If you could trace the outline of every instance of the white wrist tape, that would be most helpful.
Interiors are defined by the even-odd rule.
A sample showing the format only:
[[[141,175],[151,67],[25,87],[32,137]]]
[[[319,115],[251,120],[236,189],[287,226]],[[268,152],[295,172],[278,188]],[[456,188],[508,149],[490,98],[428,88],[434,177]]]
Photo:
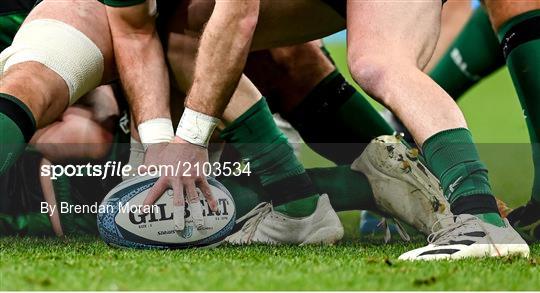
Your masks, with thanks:
[[[207,147],[212,134],[218,123],[220,119],[189,109],[190,108],[185,108],[183,115],[179,123],[176,133],[177,136],[193,144],[201,146],[206,148]]]
[[[170,142],[174,137],[174,131],[171,119],[165,118],[156,118],[144,122],[139,125],[138,128],[139,135],[144,146],[146,151],[149,144],[153,144],[166,142]]]

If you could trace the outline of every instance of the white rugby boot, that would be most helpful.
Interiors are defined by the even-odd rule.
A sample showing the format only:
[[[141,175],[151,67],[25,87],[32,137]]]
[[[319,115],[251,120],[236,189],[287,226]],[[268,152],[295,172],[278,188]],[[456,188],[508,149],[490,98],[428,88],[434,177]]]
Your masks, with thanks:
[[[472,215],[465,214],[452,217],[455,223],[431,234],[428,238],[429,245],[410,251],[400,256],[399,259],[412,261],[417,260],[449,260],[468,258],[493,257],[498,257],[514,255],[528,258],[530,251],[527,244],[504,218],[506,227],[500,227],[486,223]]]
[[[414,227],[426,235],[432,234],[432,228],[436,231],[452,223],[450,206],[444,196],[438,179],[420,162],[417,149],[410,149],[402,143],[399,136],[381,136],[373,140],[366,148],[359,158],[355,160],[351,166],[352,170],[363,173],[369,180],[377,207],[380,211]]]
[[[331,206],[328,195],[324,194],[319,197],[316,209],[312,215],[300,218],[294,218],[275,211],[270,203],[261,203],[246,215],[236,221],[239,223],[245,222],[240,230],[229,236],[224,241],[236,245],[258,243],[273,244],[297,244],[301,245],[310,244],[333,244],[338,241],[343,237],[344,231],[343,227],[336,213]]]

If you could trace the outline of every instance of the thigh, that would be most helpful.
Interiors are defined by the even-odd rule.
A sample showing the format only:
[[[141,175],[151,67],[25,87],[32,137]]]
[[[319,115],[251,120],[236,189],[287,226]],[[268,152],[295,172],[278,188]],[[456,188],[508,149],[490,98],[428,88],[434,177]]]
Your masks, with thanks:
[[[24,22],[27,23],[39,19],[54,19],[65,23],[75,28],[84,34],[97,45],[104,57],[105,68],[103,81],[111,80],[115,74],[113,46],[105,6],[96,0],[66,0],[62,1],[54,0],[44,0],[32,10]]]
[[[350,57],[357,58],[367,55],[399,56],[400,59],[416,63],[419,68],[423,68],[432,56],[439,34],[442,3],[438,0],[418,1],[364,1],[348,0],[347,12],[348,45]]]
[[[328,5],[321,1],[317,0],[299,0],[289,1],[261,0],[261,8],[260,17],[256,31],[253,45],[254,49],[262,49],[279,47],[300,44],[322,38],[337,32],[345,28],[345,20],[341,15]],[[334,1],[345,1],[343,0],[331,0]]]

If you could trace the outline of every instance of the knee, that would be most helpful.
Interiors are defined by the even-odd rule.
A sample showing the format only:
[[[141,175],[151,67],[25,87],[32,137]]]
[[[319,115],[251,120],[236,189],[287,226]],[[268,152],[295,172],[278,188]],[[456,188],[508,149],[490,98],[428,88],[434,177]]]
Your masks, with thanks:
[[[354,79],[362,89],[368,93],[372,97],[385,104],[387,104],[386,98],[388,97],[387,93],[392,85],[392,80],[396,78],[396,74],[399,74],[399,69],[395,67],[393,63],[388,61],[384,56],[369,56],[357,58],[352,58],[349,55],[349,69]]]
[[[65,83],[55,72],[36,62],[27,62],[15,65],[5,72],[0,81],[0,91],[18,97],[31,111],[39,125],[49,122],[47,112],[55,113],[63,111],[69,102],[69,90]]]

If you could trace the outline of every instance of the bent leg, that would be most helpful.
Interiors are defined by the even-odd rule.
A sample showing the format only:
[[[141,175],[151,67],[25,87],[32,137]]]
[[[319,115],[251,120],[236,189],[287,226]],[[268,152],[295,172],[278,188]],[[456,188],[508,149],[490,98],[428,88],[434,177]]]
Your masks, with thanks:
[[[74,102],[78,98],[97,85],[103,80],[109,79],[114,71],[112,45],[104,6],[96,1],[81,1],[73,0],[68,3],[51,0],[45,0],[32,11],[17,34],[11,47],[2,52],[0,59],[0,93],[2,106],[0,123],[4,145],[0,155],[0,173],[4,172],[18,156],[36,129],[47,125],[58,118],[70,102]],[[78,58],[82,51],[68,49],[78,47],[96,48],[92,57],[100,56],[89,67],[79,66],[86,58]],[[73,60],[77,64],[71,64],[66,60]],[[37,40],[41,40],[44,44],[36,44]],[[90,85],[88,79],[92,80]]]
[[[466,127],[465,119],[457,106],[449,96],[422,71],[424,67],[431,57],[438,34],[438,26],[441,4],[435,1],[409,3],[385,2],[349,1],[348,10],[348,52],[349,66],[354,78],[366,92],[392,110],[411,131],[417,143],[421,145],[426,139],[443,130]],[[425,119],[417,119],[418,113],[433,113],[422,117]]]
[[[524,112],[533,150],[533,159],[535,171],[532,194],[532,200],[540,204],[540,81],[540,1],[523,1],[519,2],[504,0],[486,0],[486,6],[493,24],[501,41],[502,52],[505,58]]]
[[[424,67],[431,57],[439,31],[441,5],[440,1],[400,2],[350,1],[348,3],[348,50],[349,66],[354,77],[361,87],[392,110],[411,132],[416,142],[421,145],[429,168],[440,180],[445,196],[451,204],[452,210],[455,214],[474,214],[495,225],[505,225],[499,215],[489,182],[486,168],[480,160],[477,150],[462,113],[451,97],[422,71]]]
[[[32,112],[39,128],[55,120],[68,104],[70,85],[66,83],[65,76],[61,76],[57,70],[40,62],[32,61],[26,62],[14,62],[8,59],[5,65],[15,63],[2,76],[2,82],[0,86],[0,92],[15,96],[28,106]],[[44,20],[51,20],[67,25],[87,37],[98,48],[103,58],[103,69],[102,80],[106,81],[111,79],[114,71],[112,45],[109,28],[104,6],[96,1],[81,1],[73,0],[68,3],[51,0],[45,0],[34,9],[26,19],[19,33],[34,22]],[[62,49],[66,45],[61,43],[64,36],[58,36],[58,44],[47,44],[56,47],[59,52],[50,51],[38,53],[59,53],[68,61],[70,55],[81,53]],[[84,84],[87,73],[93,71],[85,67],[83,72],[79,72],[78,81]],[[15,42],[22,37],[16,35]],[[77,59],[76,54],[72,59]],[[66,42],[71,40],[65,38]]]

